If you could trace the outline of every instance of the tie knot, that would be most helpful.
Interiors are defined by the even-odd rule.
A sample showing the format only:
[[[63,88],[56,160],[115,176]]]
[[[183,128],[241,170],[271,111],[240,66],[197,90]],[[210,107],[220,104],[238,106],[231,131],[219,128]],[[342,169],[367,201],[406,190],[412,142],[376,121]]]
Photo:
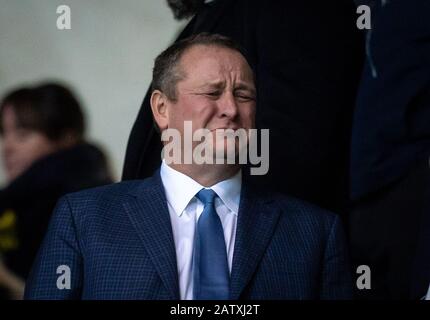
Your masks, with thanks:
[[[208,204],[213,204],[214,202],[214,200],[217,195],[212,189],[203,189],[199,191],[196,196],[204,205],[205,206]]]

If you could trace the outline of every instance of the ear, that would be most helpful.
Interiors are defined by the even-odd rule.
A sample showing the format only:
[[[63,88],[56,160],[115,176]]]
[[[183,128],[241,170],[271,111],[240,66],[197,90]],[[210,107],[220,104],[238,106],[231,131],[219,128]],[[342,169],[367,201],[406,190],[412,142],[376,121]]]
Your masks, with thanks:
[[[162,92],[158,90],[154,90],[151,95],[150,102],[153,115],[156,122],[160,130],[161,131],[162,131],[168,128],[169,121],[167,103],[168,105],[168,100],[166,96]]]

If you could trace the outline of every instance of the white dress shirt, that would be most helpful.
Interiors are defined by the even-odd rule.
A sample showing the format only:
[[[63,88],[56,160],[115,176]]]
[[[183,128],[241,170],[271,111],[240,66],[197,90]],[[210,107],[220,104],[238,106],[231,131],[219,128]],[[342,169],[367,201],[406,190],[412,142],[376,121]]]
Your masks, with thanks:
[[[203,210],[203,203],[194,196],[204,187],[189,177],[170,167],[163,161],[160,171],[161,178],[165,191],[172,228],[175,245],[179,280],[180,298],[184,300],[189,300],[193,299],[193,261],[194,235],[197,222]],[[223,229],[227,252],[229,271],[231,272],[233,255],[240,198],[241,186],[241,170],[236,175],[229,179],[220,182],[210,187],[218,196],[215,200],[215,209],[220,218]]]

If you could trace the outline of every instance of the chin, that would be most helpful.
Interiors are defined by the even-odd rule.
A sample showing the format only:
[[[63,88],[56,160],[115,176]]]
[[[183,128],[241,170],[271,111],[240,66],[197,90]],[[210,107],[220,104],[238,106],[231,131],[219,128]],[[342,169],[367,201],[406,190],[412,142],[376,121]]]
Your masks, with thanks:
[[[238,153],[237,150],[237,146],[235,146],[234,150],[229,150],[232,148],[228,148],[226,145],[222,145],[222,146],[217,147],[214,152],[215,152],[214,157],[216,161],[215,163],[219,163],[228,164],[227,160],[230,159],[234,159],[235,163],[236,163]],[[222,154],[222,157],[217,157],[217,154]]]

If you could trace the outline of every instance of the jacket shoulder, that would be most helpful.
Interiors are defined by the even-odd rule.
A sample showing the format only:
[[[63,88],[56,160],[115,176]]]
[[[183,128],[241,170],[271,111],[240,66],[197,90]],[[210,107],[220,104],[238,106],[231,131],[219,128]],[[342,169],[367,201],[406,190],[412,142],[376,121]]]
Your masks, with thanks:
[[[306,201],[292,196],[276,193],[271,197],[276,206],[281,210],[281,214],[289,217],[287,218],[300,221],[303,223],[319,224],[326,225],[327,227],[332,225],[338,217],[338,215],[328,210]]]
[[[93,214],[103,213],[106,217],[111,212],[117,212],[120,207],[126,202],[133,198],[140,193],[145,191],[146,187],[151,187],[151,182],[152,178],[148,178],[144,180],[133,180],[115,183],[111,184],[87,189],[67,194],[60,199],[58,203],[66,203],[74,215],[82,216],[83,215],[87,216]]]
[[[136,190],[145,185],[146,180],[133,180],[127,181],[114,183],[82,190],[75,192],[69,193],[64,197],[67,197],[69,201],[77,201],[86,200],[84,201],[101,199],[105,200],[125,197],[129,195],[134,193]]]

